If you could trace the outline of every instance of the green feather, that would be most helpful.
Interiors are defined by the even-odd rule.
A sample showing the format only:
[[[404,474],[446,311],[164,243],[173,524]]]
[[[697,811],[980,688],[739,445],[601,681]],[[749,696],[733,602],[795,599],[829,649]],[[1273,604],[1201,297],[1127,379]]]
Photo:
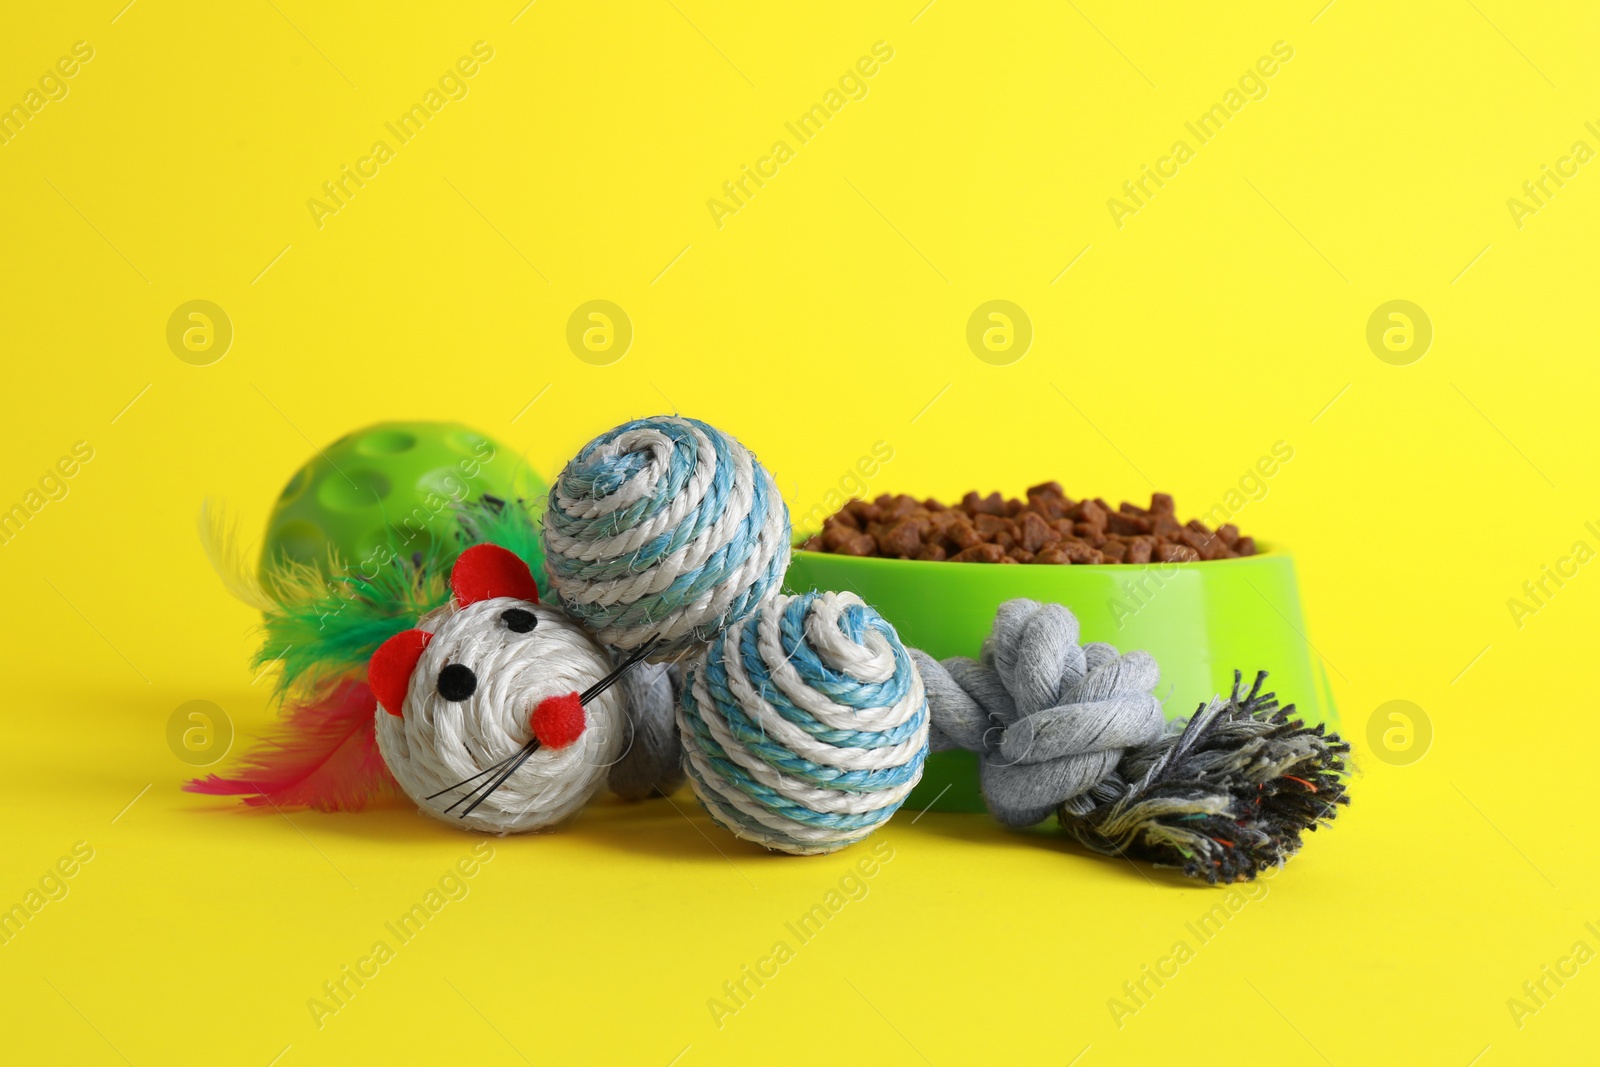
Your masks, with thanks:
[[[548,591],[540,533],[540,519],[544,506],[543,500],[506,502],[486,495],[482,500],[458,506],[457,520],[465,540],[463,547],[481,543],[496,544],[514,553],[527,562],[543,597]]]
[[[478,543],[493,543],[512,551],[528,562],[537,580],[544,577],[536,511],[523,502],[510,503],[489,497],[457,507],[457,545],[431,544],[426,552],[403,557],[397,552],[371,575],[330,560],[330,578],[320,568],[287,560],[273,566],[266,585],[274,594],[274,604],[264,612],[262,643],[251,664],[259,670],[280,664],[279,692],[311,686],[347,674],[363,671],[372,653],[388,638],[413,626],[423,615],[445,605],[450,599],[449,572],[461,550]]]

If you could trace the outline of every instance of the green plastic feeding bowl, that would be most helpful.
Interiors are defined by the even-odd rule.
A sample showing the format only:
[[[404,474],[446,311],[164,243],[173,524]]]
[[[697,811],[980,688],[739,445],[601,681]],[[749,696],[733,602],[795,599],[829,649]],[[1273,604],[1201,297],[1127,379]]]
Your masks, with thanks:
[[[1001,603],[1019,597],[1066,605],[1081,622],[1081,642],[1107,642],[1122,652],[1141,649],[1153,655],[1162,672],[1157,691],[1169,719],[1191,714],[1214,695],[1229,692],[1237,668],[1248,686],[1258,669],[1270,672],[1265,687],[1306,722],[1338,726],[1327,678],[1306,637],[1293,561],[1287,554],[1265,549],[1257,555],[1226,560],[1140,565],[1003,565],[902,560],[795,551],[785,584],[794,592],[816,589],[856,592],[894,625],[905,643],[938,658],[962,655],[977,658]],[[909,807],[960,812],[984,812],[975,754],[962,750],[930,755],[920,784],[907,801]]]

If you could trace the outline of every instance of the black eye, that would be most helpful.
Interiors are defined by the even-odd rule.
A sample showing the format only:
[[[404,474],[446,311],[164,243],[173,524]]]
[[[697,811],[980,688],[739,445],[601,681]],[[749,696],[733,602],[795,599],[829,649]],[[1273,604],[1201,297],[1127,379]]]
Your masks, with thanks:
[[[500,617],[509,630],[518,633],[526,633],[532,631],[537,625],[537,617],[533,612],[519,608],[512,608],[502,612]]]
[[[462,701],[472,696],[477,686],[477,677],[469,667],[461,664],[449,664],[441,670],[437,682],[437,690],[444,699],[451,701]]]

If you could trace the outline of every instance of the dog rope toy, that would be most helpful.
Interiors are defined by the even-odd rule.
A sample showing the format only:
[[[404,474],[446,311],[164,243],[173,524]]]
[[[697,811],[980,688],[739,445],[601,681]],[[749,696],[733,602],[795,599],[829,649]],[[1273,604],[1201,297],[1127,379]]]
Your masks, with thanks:
[[[1270,694],[1260,693],[1267,672],[1260,672],[1248,694],[1241,694],[1238,671],[1230,697],[1213,699],[1188,720],[1164,725],[1159,701],[1151,694],[1160,676],[1154,660],[1142,651],[1120,655],[1107,643],[1078,646],[1078,621],[1066,607],[1018,598],[1001,605],[980,661],[958,656],[941,662],[912,649],[928,691],[934,751],[960,748],[978,752],[984,800],[995,818],[1010,826],[1031,826],[1055,812],[1067,833],[1092,850],[1180,867],[1188,875],[1214,883],[1245,880],[1290,858],[1301,846],[1301,833],[1333,819],[1346,794],[1348,744],[1319,725],[1308,729]]]

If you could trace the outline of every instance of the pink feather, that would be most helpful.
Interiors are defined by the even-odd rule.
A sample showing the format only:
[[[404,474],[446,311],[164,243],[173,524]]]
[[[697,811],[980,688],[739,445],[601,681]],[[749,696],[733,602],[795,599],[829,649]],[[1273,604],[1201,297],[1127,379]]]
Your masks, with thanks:
[[[359,811],[373,798],[398,795],[397,787],[378,750],[375,733],[376,700],[365,679],[349,675],[302,703],[286,704],[286,717],[277,731],[248,753],[232,777],[209,776],[184,783],[185,791],[210,795],[241,795],[246,805],[326,811]]]

